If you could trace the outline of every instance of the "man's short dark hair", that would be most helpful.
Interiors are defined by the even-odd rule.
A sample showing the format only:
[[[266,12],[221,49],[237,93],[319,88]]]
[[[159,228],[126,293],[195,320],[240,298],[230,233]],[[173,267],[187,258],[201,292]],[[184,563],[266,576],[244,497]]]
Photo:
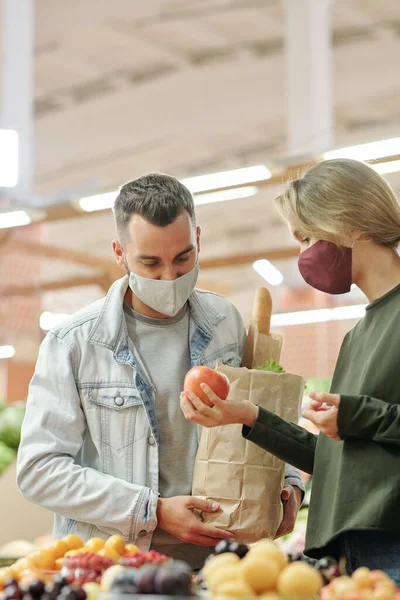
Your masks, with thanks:
[[[193,198],[190,191],[177,178],[161,173],[150,173],[129,182],[122,186],[114,204],[113,210],[118,236],[122,242],[127,236],[128,226],[132,215],[137,214],[156,226],[164,227],[172,223],[184,209],[188,212],[191,222],[195,226],[195,211]]]

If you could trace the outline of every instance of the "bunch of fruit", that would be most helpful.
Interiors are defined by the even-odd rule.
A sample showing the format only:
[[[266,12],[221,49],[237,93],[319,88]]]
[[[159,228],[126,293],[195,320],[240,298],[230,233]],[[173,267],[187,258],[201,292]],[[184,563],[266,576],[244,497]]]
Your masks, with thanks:
[[[65,557],[63,563],[63,567],[60,574],[71,583],[82,585],[89,582],[93,582],[100,583],[101,577],[104,572],[105,571],[114,564],[114,560],[94,553],[85,553],[80,555]]]
[[[400,591],[396,586],[395,582],[388,577],[385,573],[379,570],[370,571],[367,567],[361,567],[354,572],[351,577],[343,576],[336,578],[323,588],[321,592],[321,600],[400,600]]]
[[[215,552],[207,561],[202,571],[202,577],[209,591],[212,595],[238,598],[260,596],[264,597],[279,596],[303,598],[316,596],[324,585],[324,581],[320,572],[309,564],[303,561],[295,561],[288,563],[287,557],[279,551],[278,547],[271,540],[262,540],[249,548],[232,542],[222,542],[216,547]]]
[[[4,589],[6,580],[11,578],[20,581],[39,579],[46,583],[51,579],[47,573],[63,569],[64,561],[73,557],[83,556],[87,554],[95,554],[99,557],[107,559],[109,564],[119,561],[121,556],[125,555],[132,556],[140,552],[138,546],[130,544],[126,545],[122,536],[114,535],[106,540],[99,538],[92,538],[84,543],[80,537],[72,534],[60,540],[55,540],[50,546],[32,552],[9,567],[0,569],[0,591]]]
[[[161,564],[145,564],[139,568],[129,567],[123,567],[120,565],[116,565],[105,572],[102,579],[100,588],[102,592],[116,594],[145,594],[177,596],[191,596],[192,592],[191,579],[191,569],[189,565],[182,561],[171,561],[169,565]]]

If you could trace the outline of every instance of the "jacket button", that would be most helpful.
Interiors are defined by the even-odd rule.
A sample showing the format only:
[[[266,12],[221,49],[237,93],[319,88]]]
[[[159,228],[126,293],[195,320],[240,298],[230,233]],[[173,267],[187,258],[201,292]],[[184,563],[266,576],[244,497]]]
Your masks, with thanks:
[[[153,436],[150,436],[148,439],[148,443],[153,446],[155,444],[155,440]]]
[[[124,403],[124,399],[120,396],[116,396],[114,399],[114,403],[118,406],[122,406]]]
[[[138,537],[141,538],[145,537],[147,535],[147,531],[146,530],[142,530],[138,533]]]

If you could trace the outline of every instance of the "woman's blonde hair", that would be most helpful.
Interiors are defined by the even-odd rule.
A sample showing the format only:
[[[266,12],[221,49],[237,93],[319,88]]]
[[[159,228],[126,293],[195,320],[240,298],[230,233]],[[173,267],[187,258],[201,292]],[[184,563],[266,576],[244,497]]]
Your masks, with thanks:
[[[309,169],[304,176],[291,182],[288,189],[276,199],[278,211],[289,224],[293,230],[306,237],[333,240],[339,236],[350,236],[352,232],[357,231],[385,246],[395,248],[400,243],[400,205],[392,189],[383,177],[366,164],[355,160],[347,159],[334,159],[321,162]]]

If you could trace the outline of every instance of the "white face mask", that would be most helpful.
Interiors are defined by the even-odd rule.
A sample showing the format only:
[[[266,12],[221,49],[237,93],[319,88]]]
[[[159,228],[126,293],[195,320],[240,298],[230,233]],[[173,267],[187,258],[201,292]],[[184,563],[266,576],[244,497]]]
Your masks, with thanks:
[[[148,306],[159,313],[173,317],[182,309],[195,287],[198,278],[199,266],[197,260],[195,266],[190,271],[174,280],[159,280],[142,277],[131,271],[129,277],[129,286],[135,296]]]

